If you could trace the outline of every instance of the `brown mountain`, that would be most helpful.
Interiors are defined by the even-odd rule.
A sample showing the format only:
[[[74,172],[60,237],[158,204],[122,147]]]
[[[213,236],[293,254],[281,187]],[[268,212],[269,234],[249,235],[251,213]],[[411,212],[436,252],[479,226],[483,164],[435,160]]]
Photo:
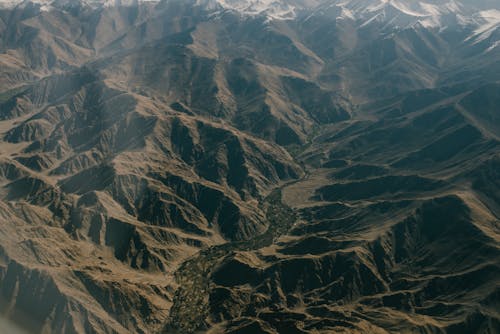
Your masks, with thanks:
[[[0,316],[30,333],[500,333],[499,295],[500,273],[500,193],[499,63],[497,4],[460,2],[460,7],[444,6],[437,12],[433,0],[426,4],[395,1],[371,8],[365,1],[333,1],[256,2],[252,8],[246,2],[165,0],[160,2],[103,3],[74,1],[28,2],[0,5]]]

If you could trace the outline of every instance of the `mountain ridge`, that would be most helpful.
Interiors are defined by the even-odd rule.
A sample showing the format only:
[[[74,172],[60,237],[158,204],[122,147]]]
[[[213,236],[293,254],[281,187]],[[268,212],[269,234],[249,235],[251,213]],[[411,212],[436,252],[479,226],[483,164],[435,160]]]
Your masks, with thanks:
[[[496,21],[477,21],[473,16],[497,2],[468,3],[470,25],[454,24],[445,29],[420,24],[421,16],[398,10],[399,1],[386,2],[366,13],[362,0],[337,3],[295,1],[288,6],[312,7],[288,17],[288,8],[266,14],[256,7],[247,14],[246,2],[226,2],[227,10],[212,1],[170,1],[73,7],[62,1],[45,8],[27,3],[0,12],[0,314],[33,333],[304,333],[329,332],[362,333],[490,333],[499,331],[498,299],[500,212],[498,100],[500,59]],[[283,11],[284,19],[272,16]]]

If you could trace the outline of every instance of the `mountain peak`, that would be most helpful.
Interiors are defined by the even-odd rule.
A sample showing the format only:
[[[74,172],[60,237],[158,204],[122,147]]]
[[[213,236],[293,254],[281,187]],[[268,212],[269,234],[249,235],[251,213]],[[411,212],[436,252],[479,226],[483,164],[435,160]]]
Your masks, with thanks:
[[[292,19],[296,17],[296,7],[289,2],[281,0],[217,0],[219,5],[226,10],[231,10],[247,15],[265,15],[274,19]]]
[[[125,6],[135,6],[141,3],[150,2],[152,3],[161,1],[159,0],[61,0],[0,0],[0,8],[12,8],[18,6],[22,6],[30,3],[40,6],[41,11],[47,11],[55,6],[63,4],[72,4],[70,3],[84,4],[93,7],[102,7]]]

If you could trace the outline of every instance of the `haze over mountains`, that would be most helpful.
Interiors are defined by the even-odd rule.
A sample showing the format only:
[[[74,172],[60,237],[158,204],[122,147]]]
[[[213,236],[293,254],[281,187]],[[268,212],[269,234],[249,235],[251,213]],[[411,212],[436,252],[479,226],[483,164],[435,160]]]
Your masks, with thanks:
[[[0,1],[0,312],[29,333],[500,333],[500,5],[497,1],[323,0],[194,0],[132,1]]]

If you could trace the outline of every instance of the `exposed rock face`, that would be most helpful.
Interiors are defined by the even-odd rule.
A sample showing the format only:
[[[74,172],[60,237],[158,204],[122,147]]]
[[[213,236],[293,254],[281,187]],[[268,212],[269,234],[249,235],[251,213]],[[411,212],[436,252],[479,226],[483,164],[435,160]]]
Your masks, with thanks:
[[[490,283],[499,275],[499,265],[478,259],[498,257],[497,242],[473,223],[470,210],[460,198],[449,196],[421,202],[403,202],[376,204],[357,210],[339,208],[339,212],[349,211],[336,221],[319,221],[312,226],[304,222],[293,228],[288,239],[280,242],[274,250],[261,250],[249,255],[242,253],[221,263],[212,276],[215,285],[210,294],[214,322],[225,322],[229,328],[237,328],[243,319],[254,319],[271,327],[276,331],[310,332],[316,329],[337,331],[346,330],[353,332],[374,331],[399,331],[408,328],[418,328],[425,332],[440,331],[452,332],[459,323],[471,332],[496,331],[499,324],[497,318],[490,318],[490,296],[496,294],[496,287]],[[402,217],[389,224],[377,225],[388,213],[398,212]],[[461,309],[465,312],[463,316],[453,315],[452,310]],[[480,297],[482,307],[478,310],[473,304]],[[310,209],[304,209],[304,215],[309,215]],[[439,322],[430,321],[429,316],[433,317]],[[370,321],[366,321],[365,316],[370,314]]]
[[[488,1],[455,3],[380,1],[375,5],[360,1],[194,1],[166,0],[159,2],[46,1],[0,4],[0,315],[30,333],[318,333],[500,333],[499,294],[500,260],[500,165],[498,4]]]

